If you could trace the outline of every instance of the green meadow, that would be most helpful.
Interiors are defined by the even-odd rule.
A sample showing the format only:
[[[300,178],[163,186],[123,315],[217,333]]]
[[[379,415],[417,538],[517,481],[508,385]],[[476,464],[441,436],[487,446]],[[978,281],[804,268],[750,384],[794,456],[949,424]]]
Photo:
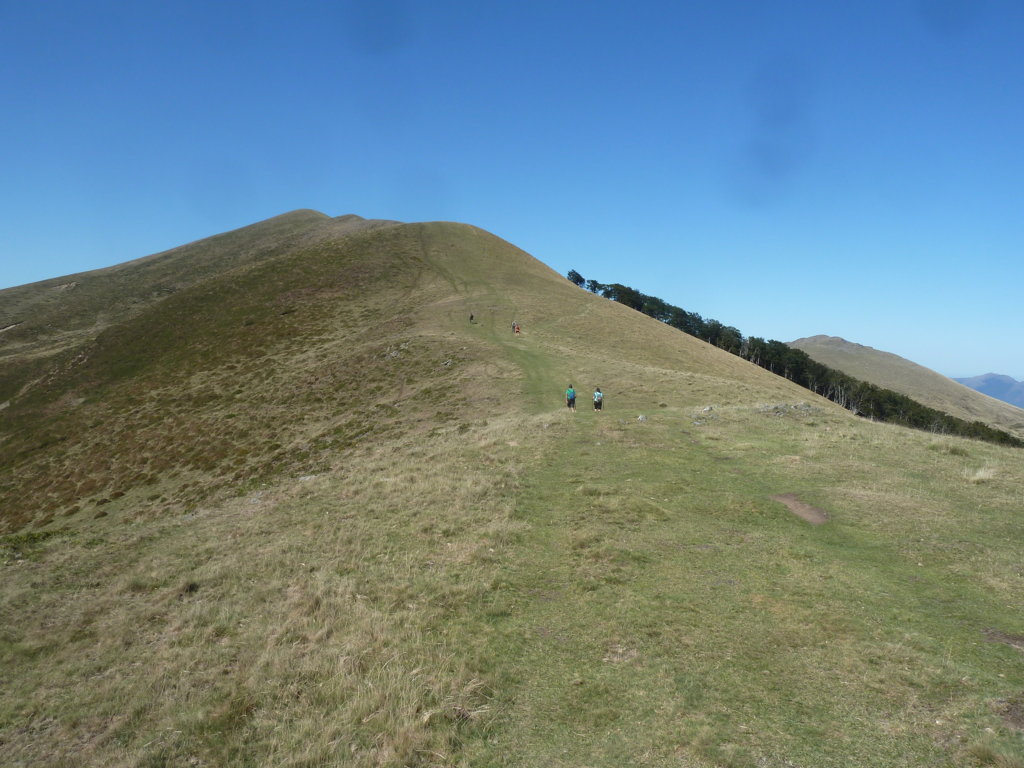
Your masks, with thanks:
[[[1024,468],[1019,450],[866,422],[746,362],[577,287],[509,244],[465,224],[404,225],[329,219],[306,212],[120,267],[119,311],[113,313],[108,272],[76,280],[84,290],[66,333],[33,324],[52,285],[0,292],[0,306],[21,324],[1,336],[0,578],[0,764],[15,766],[652,766],[772,768],[847,766],[1024,766],[1024,553],[1021,508]],[[561,397],[569,382],[580,392],[577,414],[568,412]],[[178,286],[165,295],[153,291],[153,274]],[[604,412],[589,407],[595,385],[605,392]],[[210,274],[186,281],[196,263]]]

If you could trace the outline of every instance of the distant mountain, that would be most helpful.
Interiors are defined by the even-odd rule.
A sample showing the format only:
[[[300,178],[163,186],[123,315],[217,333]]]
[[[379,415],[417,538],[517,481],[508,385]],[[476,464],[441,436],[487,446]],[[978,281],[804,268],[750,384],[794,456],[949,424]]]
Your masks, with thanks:
[[[1024,408],[1024,382],[1018,381],[1009,376],[991,373],[968,378],[958,378],[954,380],[976,391],[1010,404],[1019,408]]]
[[[969,421],[979,421],[1018,436],[1024,436],[1024,410],[977,388],[972,388],[899,356],[832,336],[819,335],[788,342],[789,346],[803,351],[818,362],[854,377],[908,396],[921,403]],[[1024,386],[1018,384],[1020,396],[1024,397]]]

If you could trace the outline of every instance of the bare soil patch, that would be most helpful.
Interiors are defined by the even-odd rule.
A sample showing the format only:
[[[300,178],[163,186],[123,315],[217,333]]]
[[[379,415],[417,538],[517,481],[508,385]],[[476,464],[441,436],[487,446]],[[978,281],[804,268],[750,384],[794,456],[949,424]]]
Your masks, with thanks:
[[[1015,729],[1024,731],[1024,698],[1019,697],[1014,699],[1000,702],[998,707],[998,711],[1007,725]]]
[[[773,500],[783,503],[789,510],[802,519],[814,525],[819,525],[828,522],[829,516],[825,511],[807,504],[799,499],[795,494],[788,493],[775,495],[771,497]]]
[[[990,628],[985,630],[986,639],[990,642],[997,642],[1009,645],[1021,651],[1024,651],[1024,635],[1018,635],[1006,633],[995,629]]]

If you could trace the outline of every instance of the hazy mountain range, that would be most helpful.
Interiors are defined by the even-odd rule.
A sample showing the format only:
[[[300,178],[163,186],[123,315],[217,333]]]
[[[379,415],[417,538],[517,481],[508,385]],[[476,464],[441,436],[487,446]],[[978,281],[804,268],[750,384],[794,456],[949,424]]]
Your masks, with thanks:
[[[1024,382],[1018,381],[1009,376],[990,373],[968,378],[958,378],[954,380],[977,391],[1020,408],[1024,408]]]

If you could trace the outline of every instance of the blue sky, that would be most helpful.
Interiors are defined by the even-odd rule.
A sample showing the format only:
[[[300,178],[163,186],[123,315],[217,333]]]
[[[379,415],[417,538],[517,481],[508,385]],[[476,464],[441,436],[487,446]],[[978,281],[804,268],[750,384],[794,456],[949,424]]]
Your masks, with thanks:
[[[1019,300],[1024,265],[1024,0],[980,0],[629,2],[378,0],[359,2],[38,1],[0,3],[0,288],[111,265],[299,208],[408,221],[457,220],[483,227],[523,248],[564,275],[570,268],[601,282],[620,282],[754,335],[786,341],[821,332],[889,351],[953,377],[993,372],[1024,378],[1024,319]]]

